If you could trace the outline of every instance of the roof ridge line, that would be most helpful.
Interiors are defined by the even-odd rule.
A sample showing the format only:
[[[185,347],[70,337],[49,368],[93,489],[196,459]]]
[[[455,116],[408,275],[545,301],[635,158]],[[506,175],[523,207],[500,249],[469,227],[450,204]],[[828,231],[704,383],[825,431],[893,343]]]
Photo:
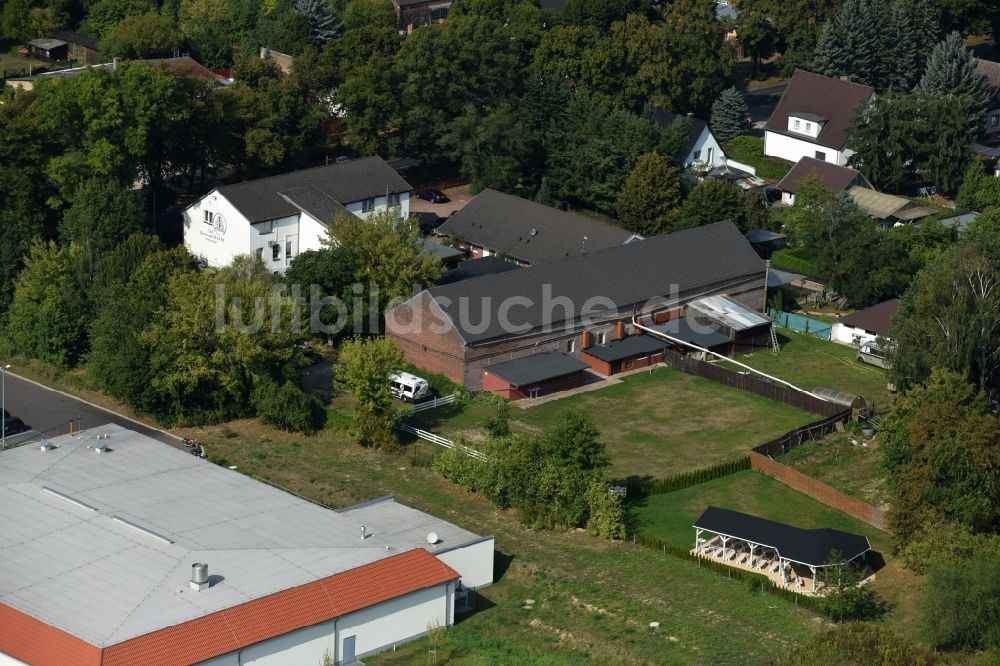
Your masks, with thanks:
[[[225,188],[235,187],[252,183],[256,183],[293,174],[297,174],[322,169],[346,165],[377,158],[382,160],[381,156],[373,155],[353,159],[346,162],[337,162],[298,169],[279,174],[275,174],[229,184],[222,185],[215,188],[219,192]]]

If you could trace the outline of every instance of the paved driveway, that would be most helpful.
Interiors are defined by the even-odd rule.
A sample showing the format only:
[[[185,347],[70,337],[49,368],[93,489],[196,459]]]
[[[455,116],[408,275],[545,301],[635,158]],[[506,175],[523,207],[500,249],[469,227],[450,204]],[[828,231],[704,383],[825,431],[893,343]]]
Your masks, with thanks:
[[[411,213],[432,212],[443,218],[447,218],[451,212],[461,209],[472,197],[469,184],[457,187],[442,190],[445,195],[451,200],[447,203],[441,204],[434,204],[417,197],[415,192],[411,195],[410,204]]]
[[[101,426],[111,422],[184,450],[179,438],[69,395],[19,377],[8,372],[6,376],[6,408],[12,415],[20,418],[40,436],[52,437],[69,433],[69,421],[73,420],[77,430]]]
[[[763,136],[763,129],[764,125],[776,106],[787,85],[786,83],[775,85],[745,93],[745,100],[749,108],[754,130],[753,135]]]

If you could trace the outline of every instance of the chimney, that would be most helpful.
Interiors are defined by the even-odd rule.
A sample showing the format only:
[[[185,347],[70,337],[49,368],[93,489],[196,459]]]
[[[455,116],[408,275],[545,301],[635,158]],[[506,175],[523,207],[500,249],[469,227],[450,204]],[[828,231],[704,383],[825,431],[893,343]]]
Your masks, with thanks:
[[[625,329],[624,322],[618,321],[616,328],[616,340],[623,340],[625,336]]]
[[[361,539],[364,541],[367,537],[367,529],[365,525],[361,525]]]
[[[591,335],[589,331],[584,331],[582,334],[581,349],[588,349],[591,345]]]
[[[112,61],[112,71],[116,71],[119,63],[120,59],[119,57],[114,57]]]
[[[203,563],[194,563],[192,566],[192,571],[190,584],[191,590],[200,591],[209,587],[208,574],[208,565]]]

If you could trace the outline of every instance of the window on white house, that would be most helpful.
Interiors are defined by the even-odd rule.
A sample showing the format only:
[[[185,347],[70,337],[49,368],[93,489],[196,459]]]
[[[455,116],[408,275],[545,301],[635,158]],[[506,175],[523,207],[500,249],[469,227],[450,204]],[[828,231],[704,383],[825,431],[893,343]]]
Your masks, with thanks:
[[[815,159],[822,161],[826,161],[826,153],[822,151],[815,151]]]
[[[797,119],[795,119],[794,122],[794,128],[795,130],[799,130],[800,128],[800,121]]]
[[[699,161],[701,157],[701,150],[698,150],[694,151],[693,156],[694,161]]]
[[[1000,124],[1000,114],[993,114],[990,118],[990,124],[993,126]]]
[[[710,164],[713,162],[714,152],[714,148],[710,147],[706,149],[706,162]]]
[[[263,248],[257,248],[255,252],[257,260],[258,259],[262,259],[262,254]]]
[[[213,225],[213,221],[214,217],[213,212],[206,210],[204,212],[204,220],[203,220],[205,224]]]
[[[391,207],[396,207],[400,205],[400,193],[390,193],[388,197],[388,205]]]
[[[365,213],[372,212],[375,208],[375,198],[369,198],[362,201],[362,212]]]
[[[281,248],[279,244],[274,244],[272,247],[272,261],[278,261],[280,258],[280,252]]]
[[[812,132],[812,124],[808,121],[805,125],[805,130],[808,134]]]
[[[286,240],[285,249],[285,258],[292,258],[293,254],[292,255],[293,249],[293,244],[291,240]]]
[[[274,220],[270,220],[265,222],[255,225],[258,230],[259,235],[263,235],[272,233],[274,229]]]
[[[567,341],[566,346],[566,352],[571,353],[575,352],[576,344],[575,338]]]

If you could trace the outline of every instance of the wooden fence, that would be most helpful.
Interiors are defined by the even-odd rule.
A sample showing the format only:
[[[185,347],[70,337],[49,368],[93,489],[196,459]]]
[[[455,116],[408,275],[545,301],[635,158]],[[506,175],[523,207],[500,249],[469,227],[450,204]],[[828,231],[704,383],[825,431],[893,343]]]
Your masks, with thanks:
[[[754,447],[753,451],[761,455],[773,458],[779,456],[808,441],[822,437],[835,430],[838,424],[845,421],[851,416],[851,410],[840,407],[841,411],[834,415],[798,428],[770,441]]]
[[[809,394],[797,391],[787,386],[765,380],[755,375],[737,372],[666,349],[664,356],[664,363],[673,368],[736,388],[748,391],[782,403],[827,417],[839,415],[844,411],[844,407]]]
[[[485,462],[489,462],[490,458],[481,452],[464,445],[457,444],[445,438],[430,432],[418,429],[412,426],[400,422],[397,426],[398,430],[414,435],[421,439],[425,440],[445,448],[458,450],[473,458],[481,460]]]

